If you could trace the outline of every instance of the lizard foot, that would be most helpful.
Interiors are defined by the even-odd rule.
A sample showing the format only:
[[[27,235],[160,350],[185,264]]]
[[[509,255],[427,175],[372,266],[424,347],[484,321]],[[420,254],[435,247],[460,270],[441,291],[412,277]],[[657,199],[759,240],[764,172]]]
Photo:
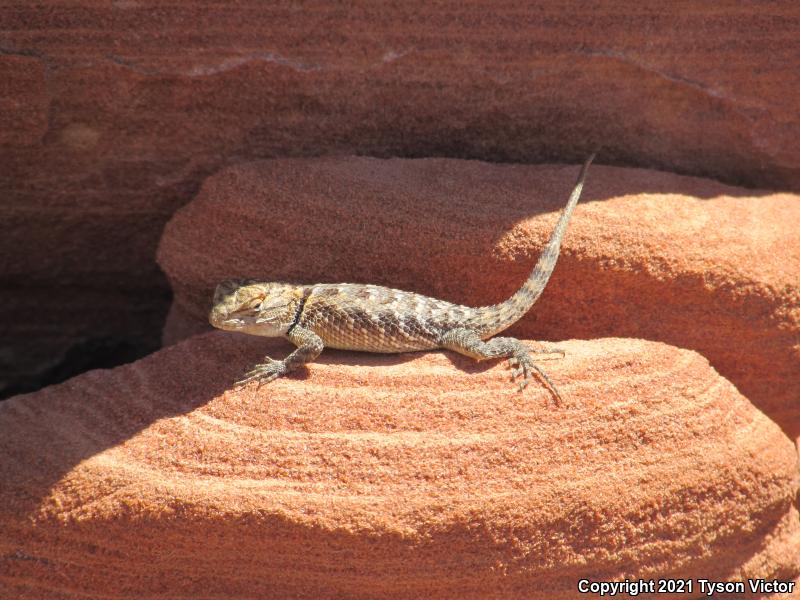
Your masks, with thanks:
[[[239,380],[235,382],[235,386],[240,387],[252,381],[256,381],[260,384],[264,384],[269,382],[288,372],[284,361],[272,359],[267,357],[264,362],[256,365]]]
[[[520,393],[527,386],[532,378],[532,372],[535,371],[547,384],[555,396],[557,403],[563,401],[560,394],[555,386],[545,372],[533,362],[525,346],[520,345],[509,359],[509,363],[512,368],[511,376],[513,381],[522,376],[522,379],[518,382]],[[564,353],[559,350],[549,348],[542,351],[545,353]],[[539,353],[538,349],[533,351]]]
[[[534,370],[550,390],[559,402],[561,397],[554,385],[541,368],[534,364],[530,355],[532,351],[535,355],[548,354],[565,354],[562,350],[541,345],[531,350],[526,345],[516,338],[504,337],[497,337],[485,342],[472,330],[464,328],[456,328],[447,331],[440,339],[441,347],[456,351],[479,361],[489,359],[507,357],[512,368],[512,379],[522,378],[517,382],[521,392],[531,381]]]

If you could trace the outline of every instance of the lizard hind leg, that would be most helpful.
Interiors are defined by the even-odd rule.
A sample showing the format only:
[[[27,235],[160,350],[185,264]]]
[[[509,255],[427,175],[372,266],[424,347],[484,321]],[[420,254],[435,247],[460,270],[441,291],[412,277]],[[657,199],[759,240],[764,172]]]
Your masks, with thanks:
[[[544,371],[532,361],[529,348],[516,338],[506,337],[497,337],[484,342],[474,331],[464,328],[458,328],[447,331],[442,337],[440,341],[442,347],[470,357],[478,361],[499,358],[509,358],[509,362],[512,367],[512,379],[522,377],[518,384],[521,392],[531,380],[532,372],[536,372],[547,385],[558,401],[564,401],[556,387]],[[551,348],[534,349],[534,353],[559,353],[563,355],[563,351]]]

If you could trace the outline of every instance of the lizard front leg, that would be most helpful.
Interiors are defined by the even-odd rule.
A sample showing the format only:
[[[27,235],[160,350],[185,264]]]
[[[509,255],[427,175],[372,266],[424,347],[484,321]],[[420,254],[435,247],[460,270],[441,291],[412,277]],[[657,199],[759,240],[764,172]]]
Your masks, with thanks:
[[[263,362],[255,365],[253,369],[245,374],[243,378],[234,384],[240,386],[252,381],[257,381],[261,384],[270,382],[278,377],[286,374],[306,363],[312,361],[322,352],[324,345],[322,339],[312,331],[299,325],[294,327],[288,332],[287,338],[298,347],[283,360],[276,360],[266,356]]]
[[[514,369],[512,373],[512,378],[523,376],[518,386],[521,392],[531,379],[531,371],[536,371],[548,385],[558,401],[562,400],[560,393],[544,371],[531,360],[529,348],[516,338],[506,337],[497,337],[485,342],[472,330],[464,328],[458,328],[447,331],[440,340],[441,347],[458,352],[479,361],[490,359],[508,357],[511,365]],[[534,352],[548,353],[555,352],[564,354],[560,350],[543,348],[534,350]]]

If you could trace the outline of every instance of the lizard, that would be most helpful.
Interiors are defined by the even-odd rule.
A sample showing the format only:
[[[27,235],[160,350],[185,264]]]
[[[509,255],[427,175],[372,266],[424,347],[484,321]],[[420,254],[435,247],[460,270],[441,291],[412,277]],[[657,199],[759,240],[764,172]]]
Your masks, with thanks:
[[[489,359],[508,358],[512,369],[512,380],[518,380],[519,390],[525,389],[535,371],[550,388],[558,401],[562,397],[545,372],[532,361],[530,349],[518,339],[511,337],[491,337],[508,328],[524,316],[541,295],[555,267],[568,222],[581,194],[587,170],[595,155],[591,154],[583,165],[571,194],[534,268],[521,288],[504,302],[479,308],[460,305],[415,293],[376,285],[347,283],[337,284],[301,284],[244,279],[229,279],[216,286],[209,321],[215,328],[260,336],[286,338],[297,347],[283,361],[266,357],[234,384],[239,387],[251,382],[267,383],[316,359],[325,347],[381,353],[394,353],[440,349],[448,349],[481,361]],[[536,348],[533,353],[565,354],[559,349]]]

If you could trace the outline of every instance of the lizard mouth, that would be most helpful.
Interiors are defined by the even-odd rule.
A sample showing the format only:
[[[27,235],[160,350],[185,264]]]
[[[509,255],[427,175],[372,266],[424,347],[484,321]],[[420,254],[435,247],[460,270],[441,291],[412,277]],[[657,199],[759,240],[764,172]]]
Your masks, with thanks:
[[[239,329],[243,327],[245,323],[243,319],[224,316],[212,312],[209,317],[209,321],[212,326],[221,329]]]

